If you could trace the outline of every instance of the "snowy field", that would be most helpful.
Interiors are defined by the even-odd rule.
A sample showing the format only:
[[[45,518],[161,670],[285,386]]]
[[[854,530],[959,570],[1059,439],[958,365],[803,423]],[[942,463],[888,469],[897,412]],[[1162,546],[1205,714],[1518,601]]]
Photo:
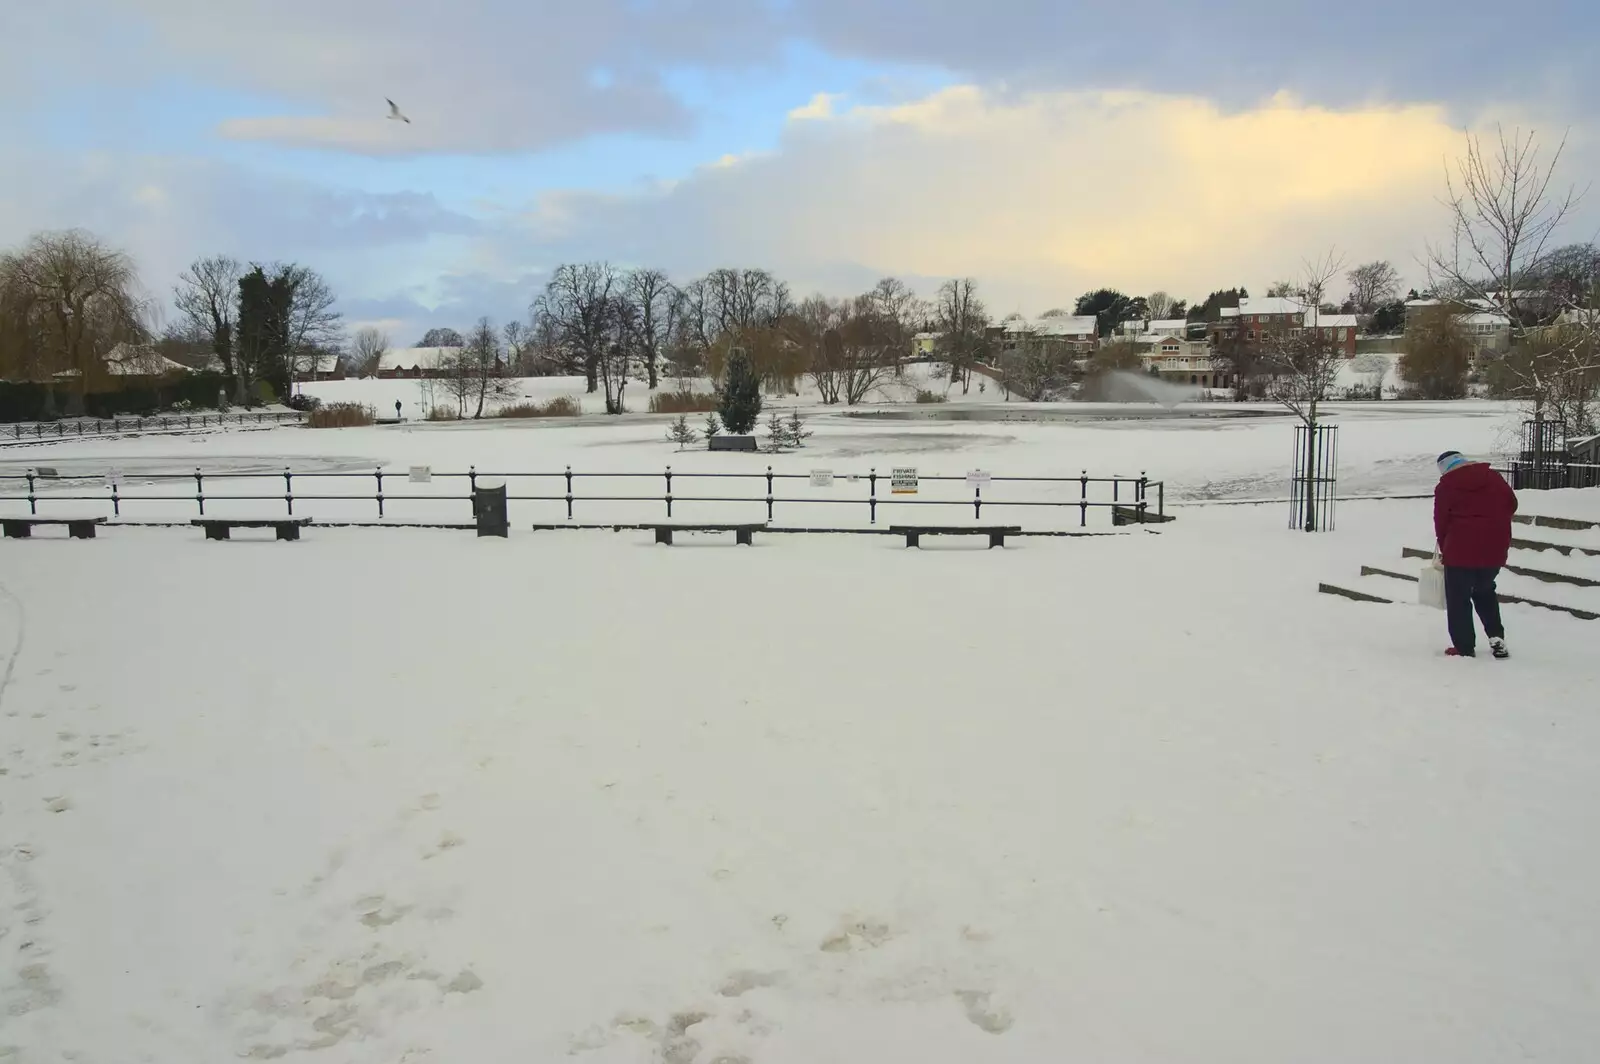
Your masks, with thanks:
[[[889,536],[759,536],[753,549],[708,539],[655,548],[645,532],[514,533],[505,541],[440,530],[316,529],[299,542],[204,543],[196,529],[110,528],[86,543],[45,531],[0,553],[0,1061],[532,1062],[610,1064],[812,1064],[819,1061],[1476,1061],[1585,1059],[1600,1036],[1600,867],[1590,842],[1600,790],[1600,720],[1593,711],[1595,623],[1509,605],[1510,662],[1445,660],[1442,614],[1413,605],[1367,606],[1315,593],[1431,538],[1426,500],[1345,502],[1332,535],[1288,533],[1284,505],[1205,505],[1284,494],[1290,430],[1285,420],[910,423],[817,416],[809,447],[781,457],[676,453],[656,419],[157,435],[0,452],[8,468],[51,463],[67,476],[212,468],[582,468],[870,467],[1036,475],[1146,471],[1167,481],[1177,523],[1093,539],[1025,539],[999,552],[959,539],[908,552]],[[1357,494],[1429,491],[1438,450],[1500,451],[1509,415],[1495,406],[1342,408],[1342,486]],[[1600,492],[1524,493],[1524,511],[1600,518]],[[1600,547],[1600,534],[1565,532],[1563,542]]]

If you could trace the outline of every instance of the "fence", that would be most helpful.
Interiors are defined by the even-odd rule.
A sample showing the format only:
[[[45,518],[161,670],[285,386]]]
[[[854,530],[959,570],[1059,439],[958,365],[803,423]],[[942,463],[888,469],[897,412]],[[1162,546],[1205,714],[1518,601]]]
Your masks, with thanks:
[[[237,424],[274,424],[301,422],[305,416],[302,411],[285,412],[223,414],[173,415],[127,418],[62,420],[53,422],[19,423],[0,429],[0,442],[69,438],[143,431],[171,431]]]
[[[1078,475],[1073,477],[919,476],[912,486],[872,469],[863,475],[774,472],[678,472],[667,466],[662,472],[617,473],[561,472],[462,472],[310,471],[153,473],[124,477],[119,473],[55,475],[54,471],[0,475],[0,511],[26,506],[28,514],[60,515],[65,510],[119,518],[184,520],[192,516],[236,516],[242,503],[256,517],[268,502],[274,511],[339,523],[453,524],[471,520],[471,499],[481,477],[504,480],[509,503],[535,504],[545,518],[574,522],[580,515],[601,524],[620,524],[619,510],[631,521],[669,519],[725,519],[730,508],[763,508],[768,522],[783,516],[802,519],[836,514],[874,526],[885,509],[968,511],[975,522],[1002,511],[1051,512],[1087,528],[1090,512],[1121,510],[1134,523],[1164,518],[1164,482],[1139,477]],[[994,498],[993,491],[1011,486],[1031,488],[1031,498]],[[128,491],[125,480],[155,487],[154,492]],[[652,485],[654,493],[626,492],[630,485]],[[739,492],[754,482],[756,491]]]
[[[1558,463],[1547,460],[1529,461],[1521,459],[1509,459],[1499,470],[1515,490],[1544,490],[1600,487],[1600,464],[1574,463]]]

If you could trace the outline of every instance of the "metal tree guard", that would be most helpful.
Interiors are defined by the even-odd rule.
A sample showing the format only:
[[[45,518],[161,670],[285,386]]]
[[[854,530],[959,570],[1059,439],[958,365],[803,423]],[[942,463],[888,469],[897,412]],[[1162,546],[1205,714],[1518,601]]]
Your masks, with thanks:
[[[1296,425],[1291,482],[1291,505],[1289,528],[1309,532],[1331,531],[1335,528],[1334,514],[1337,497],[1337,425],[1326,424]]]
[[[1567,457],[1565,421],[1539,418],[1524,421],[1521,452],[1516,470],[1516,488],[1545,489],[1566,486],[1564,482]]]

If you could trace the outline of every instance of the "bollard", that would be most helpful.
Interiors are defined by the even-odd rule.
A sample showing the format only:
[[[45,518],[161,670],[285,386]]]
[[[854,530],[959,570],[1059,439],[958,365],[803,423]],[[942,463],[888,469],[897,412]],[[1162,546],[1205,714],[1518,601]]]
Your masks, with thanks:
[[[505,481],[497,477],[477,477],[472,494],[472,503],[478,537],[493,536],[507,538],[509,527],[507,507],[507,490]]]

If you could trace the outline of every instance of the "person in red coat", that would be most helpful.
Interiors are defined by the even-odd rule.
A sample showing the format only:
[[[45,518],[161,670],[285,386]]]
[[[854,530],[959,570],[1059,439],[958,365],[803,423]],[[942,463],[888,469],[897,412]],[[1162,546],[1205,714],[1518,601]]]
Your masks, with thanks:
[[[1439,455],[1437,465],[1441,476],[1434,493],[1434,522],[1438,549],[1445,571],[1447,623],[1452,645],[1447,654],[1460,657],[1476,656],[1476,632],[1473,620],[1474,609],[1483,626],[1494,658],[1508,657],[1496,588],[1497,571],[1506,564],[1510,547],[1512,519],[1518,508],[1516,494],[1502,476],[1486,463],[1471,462],[1455,450]]]

